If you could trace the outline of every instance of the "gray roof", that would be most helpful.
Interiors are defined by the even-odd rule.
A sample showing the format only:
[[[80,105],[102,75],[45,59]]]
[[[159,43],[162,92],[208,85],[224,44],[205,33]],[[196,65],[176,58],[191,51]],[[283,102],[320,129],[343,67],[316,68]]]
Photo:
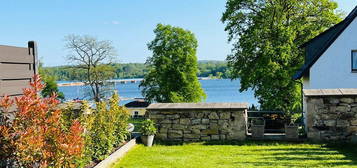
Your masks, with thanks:
[[[333,43],[339,36],[350,24],[357,16],[357,5],[352,11],[344,20],[330,28],[314,38],[310,40],[301,46],[301,47],[305,48],[306,55],[305,58],[305,63],[301,68],[293,77],[294,80],[299,79],[306,74],[308,74],[310,69],[313,65],[320,57]]]
[[[248,103],[154,103],[147,107],[148,110],[157,109],[247,109],[248,107]]]
[[[306,97],[313,96],[353,96],[357,95],[357,89],[353,89],[341,88],[339,89],[305,89],[303,90],[304,96],[308,96]]]

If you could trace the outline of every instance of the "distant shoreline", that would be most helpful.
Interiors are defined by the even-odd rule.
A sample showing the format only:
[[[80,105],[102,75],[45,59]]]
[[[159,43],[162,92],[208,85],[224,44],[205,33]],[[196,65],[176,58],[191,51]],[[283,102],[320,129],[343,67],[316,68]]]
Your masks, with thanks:
[[[60,87],[77,86],[84,86],[85,84],[84,82],[78,81],[57,81],[57,86]],[[133,78],[131,79],[113,79],[107,81],[123,84],[130,83],[137,83],[143,80],[143,78]],[[198,77],[198,80],[225,80],[224,78],[204,77]]]

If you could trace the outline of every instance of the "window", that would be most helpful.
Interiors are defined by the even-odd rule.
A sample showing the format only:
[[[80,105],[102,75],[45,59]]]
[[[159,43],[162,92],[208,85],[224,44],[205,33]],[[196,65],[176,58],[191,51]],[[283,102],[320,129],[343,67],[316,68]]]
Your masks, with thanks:
[[[136,110],[134,113],[134,118],[137,118],[139,114],[138,110],[137,112]]]
[[[352,53],[352,72],[357,72],[357,50],[353,50]]]

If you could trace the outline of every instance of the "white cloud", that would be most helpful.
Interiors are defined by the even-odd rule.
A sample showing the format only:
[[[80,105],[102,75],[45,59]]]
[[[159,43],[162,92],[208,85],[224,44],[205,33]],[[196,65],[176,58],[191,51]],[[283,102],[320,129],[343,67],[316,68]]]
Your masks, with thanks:
[[[111,24],[117,25],[118,23],[119,25],[119,21],[114,20],[110,22],[112,23]]]

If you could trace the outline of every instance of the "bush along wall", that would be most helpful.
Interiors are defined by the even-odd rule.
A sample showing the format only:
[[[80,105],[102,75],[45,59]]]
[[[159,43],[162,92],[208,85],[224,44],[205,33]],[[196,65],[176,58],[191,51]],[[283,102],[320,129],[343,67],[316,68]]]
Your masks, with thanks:
[[[101,160],[105,158],[126,140],[128,133],[126,130],[129,117],[128,111],[123,107],[119,105],[119,98],[118,94],[114,94],[108,102],[98,102],[95,109],[90,108],[87,102],[72,102],[60,104],[55,95],[47,98],[43,98],[38,94],[44,86],[41,81],[39,76],[35,76],[31,84],[31,88],[24,90],[24,95],[14,99],[7,97],[0,98],[0,115],[2,119],[0,126],[0,167],[85,167]],[[15,107],[14,117],[5,117],[9,111],[13,112]]]
[[[119,97],[116,93],[106,102],[104,101],[96,103],[96,108],[90,108],[87,102],[83,101],[78,106],[78,103],[67,103],[64,107],[67,115],[63,116],[64,120],[72,120],[78,117],[85,129],[84,138],[85,143],[85,147],[83,155],[81,159],[77,160],[79,167],[83,167],[87,165],[91,165],[95,162],[98,162],[105,159],[109,155],[127,139],[128,132],[127,131],[128,120],[130,116],[128,111],[123,106],[119,106]]]

